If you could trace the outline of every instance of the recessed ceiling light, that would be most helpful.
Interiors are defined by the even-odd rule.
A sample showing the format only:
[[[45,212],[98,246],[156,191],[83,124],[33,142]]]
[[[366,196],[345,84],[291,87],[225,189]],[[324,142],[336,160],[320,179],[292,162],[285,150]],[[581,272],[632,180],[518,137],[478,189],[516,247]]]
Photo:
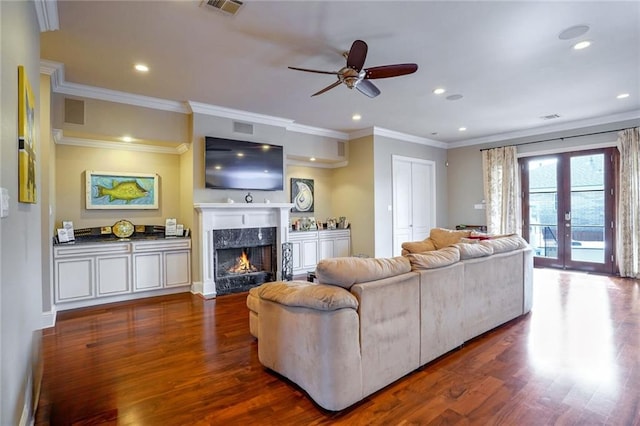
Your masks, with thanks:
[[[467,130],[467,128],[465,127],[460,127],[458,130],[462,132]]]
[[[591,42],[586,40],[584,41],[583,41],[576,43],[573,47],[574,50],[581,50],[586,48],[590,46],[591,44]]]
[[[580,36],[584,34],[589,31],[590,27],[587,25],[577,25],[568,28],[562,31],[557,37],[562,40],[567,40],[575,38]]]
[[[315,157],[311,157],[310,160],[311,161],[313,162],[317,160],[316,159]]]
[[[627,98],[631,95],[628,93],[622,93],[617,96],[617,99],[622,99]]]
[[[219,165],[216,165],[215,168],[216,170],[220,170],[223,168]]]
[[[134,69],[140,72],[145,72],[145,73],[149,71],[149,67],[143,64],[135,64]]]
[[[352,120],[357,121],[358,121],[362,118],[360,114],[355,114],[352,116]]]
[[[240,157],[244,157],[244,153],[240,152],[236,154],[238,155],[236,156]]]
[[[133,138],[129,136],[123,136],[121,139],[125,142],[132,142],[133,140]]]
[[[446,99],[452,101],[458,100],[463,98],[463,95],[458,94],[454,94],[454,95],[447,96]]]
[[[445,93],[446,90],[443,88],[437,88],[433,90],[433,93],[437,95],[439,95]]]

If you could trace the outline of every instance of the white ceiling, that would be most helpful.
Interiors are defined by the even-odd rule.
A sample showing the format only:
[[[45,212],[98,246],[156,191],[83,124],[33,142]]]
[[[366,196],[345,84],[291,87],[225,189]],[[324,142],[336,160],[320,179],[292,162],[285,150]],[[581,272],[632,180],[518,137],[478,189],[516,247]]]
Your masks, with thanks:
[[[571,122],[622,118],[640,118],[640,1],[574,1],[558,2],[524,1],[246,1],[236,16],[230,16],[197,1],[57,1],[60,30],[41,33],[41,58],[63,63],[67,82],[177,101],[191,101],[294,120],[298,124],[348,132],[375,126],[436,141],[460,144],[517,134],[544,126],[571,126]],[[348,50],[354,39],[362,39],[370,45],[365,67],[415,61],[420,66],[416,74],[373,81],[383,93],[373,100],[343,85],[314,98],[309,95],[336,81],[334,76],[288,70],[287,66],[336,71],[345,65],[341,52]],[[575,40],[561,40],[558,36],[565,28],[585,23],[591,30]],[[591,47],[577,52],[570,47],[578,40],[592,40]],[[142,62],[151,67],[147,76],[134,72],[133,63]],[[435,96],[432,92],[437,87],[447,88],[445,95]],[[464,97],[456,102],[444,99],[454,93]],[[558,113],[560,118],[545,121],[540,117]],[[358,112],[363,120],[355,123],[350,117]],[[627,99],[615,99],[619,93],[630,93]],[[457,131],[463,125],[467,132]]]

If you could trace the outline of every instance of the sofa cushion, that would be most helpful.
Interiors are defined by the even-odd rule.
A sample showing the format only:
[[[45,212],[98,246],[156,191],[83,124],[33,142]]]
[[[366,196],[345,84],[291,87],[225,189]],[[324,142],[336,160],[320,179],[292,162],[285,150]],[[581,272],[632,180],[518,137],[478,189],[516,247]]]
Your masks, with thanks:
[[[492,246],[483,245],[481,241],[480,243],[459,243],[452,245],[460,251],[460,260],[482,257],[489,256],[494,253]]]
[[[413,271],[438,268],[450,265],[459,261],[460,259],[460,251],[455,247],[447,247],[442,249],[423,253],[416,253],[408,254],[407,257],[411,264]]]
[[[437,249],[443,248],[459,242],[461,238],[468,238],[472,232],[469,230],[453,230],[441,228],[433,228],[430,232],[430,238]]]
[[[402,243],[402,249],[409,253],[421,253],[436,250],[436,248],[433,242],[430,238],[428,238],[422,241],[410,242],[406,242]]]
[[[411,271],[411,265],[409,261],[406,257],[399,256],[392,258],[364,258],[348,257],[324,259],[317,263],[316,274],[319,283],[325,284],[329,284],[342,287],[349,290],[354,284],[383,279]]]
[[[512,235],[499,238],[494,238],[487,240],[480,241],[480,245],[483,245],[487,247],[491,247],[494,253],[501,253],[515,250],[523,248],[527,246],[527,242],[521,237],[517,235]]]
[[[339,309],[348,308],[358,309],[358,300],[354,295],[339,287],[298,281],[296,282],[275,282],[264,284],[259,287],[258,293],[260,298],[288,306],[309,308],[317,310],[328,311],[334,311]]]

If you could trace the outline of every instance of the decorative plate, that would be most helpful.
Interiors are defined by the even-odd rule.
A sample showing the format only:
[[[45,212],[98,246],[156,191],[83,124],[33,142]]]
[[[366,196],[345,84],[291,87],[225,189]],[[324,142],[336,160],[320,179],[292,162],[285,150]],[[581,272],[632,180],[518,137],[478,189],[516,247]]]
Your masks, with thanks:
[[[112,227],[112,231],[115,236],[119,238],[127,238],[133,234],[135,229],[133,223],[127,220],[118,220]]]

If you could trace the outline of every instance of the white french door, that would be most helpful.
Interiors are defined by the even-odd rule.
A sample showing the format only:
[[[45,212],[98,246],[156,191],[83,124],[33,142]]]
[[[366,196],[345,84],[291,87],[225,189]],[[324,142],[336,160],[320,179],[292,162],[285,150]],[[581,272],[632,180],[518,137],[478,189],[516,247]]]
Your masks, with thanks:
[[[435,162],[431,161],[393,155],[392,163],[393,185],[393,256],[401,255],[401,246],[403,242],[423,240],[429,235],[430,229],[435,226],[436,201],[435,178]]]

